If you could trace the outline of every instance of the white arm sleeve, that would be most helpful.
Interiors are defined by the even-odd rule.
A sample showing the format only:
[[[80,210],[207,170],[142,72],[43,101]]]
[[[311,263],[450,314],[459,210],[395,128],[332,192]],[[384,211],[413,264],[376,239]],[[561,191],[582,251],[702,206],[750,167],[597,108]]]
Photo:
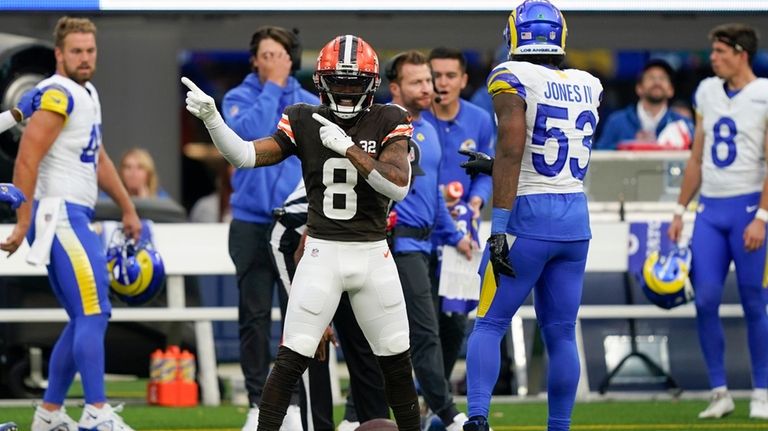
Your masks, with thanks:
[[[256,154],[253,142],[246,141],[239,137],[230,127],[226,125],[221,115],[217,113],[215,118],[205,123],[214,144],[223,156],[229,163],[238,168],[253,168],[256,164]]]
[[[4,132],[16,125],[17,123],[10,110],[0,113],[0,133]]]
[[[382,194],[397,202],[402,201],[406,196],[410,187],[411,170],[410,163],[408,167],[409,171],[408,176],[409,179],[408,184],[402,187],[398,186],[385,178],[375,169],[371,171],[366,180],[373,189]]]

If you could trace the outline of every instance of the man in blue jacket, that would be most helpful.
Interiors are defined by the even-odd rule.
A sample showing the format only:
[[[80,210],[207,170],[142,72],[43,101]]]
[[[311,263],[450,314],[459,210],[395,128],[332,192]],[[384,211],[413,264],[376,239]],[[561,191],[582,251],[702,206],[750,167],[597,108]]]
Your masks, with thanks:
[[[635,90],[639,100],[637,104],[630,105],[625,108],[610,115],[593,149],[604,150],[614,150],[623,142],[656,142],[659,136],[668,124],[683,120],[687,127],[687,136],[692,136],[693,125],[690,119],[686,118],[669,108],[669,102],[675,94],[672,82],[673,71],[669,64],[660,59],[654,59],[646,63],[638,78]]]
[[[429,257],[432,249],[431,236],[433,230],[443,232],[443,242],[454,246],[471,258],[471,238],[458,230],[446,206],[442,193],[437,184],[442,151],[434,127],[422,118],[422,112],[429,107],[434,96],[431,73],[426,57],[418,51],[408,51],[395,56],[389,63],[386,72],[394,103],[406,109],[411,116],[414,129],[411,152],[412,157],[417,161],[421,172],[416,172],[411,189],[403,200],[397,203],[394,209],[397,215],[391,247],[402,285],[409,322],[412,360],[415,374],[427,405],[441,420],[448,431],[460,431],[467,418],[465,414],[458,411],[452,397],[449,384],[443,372],[443,361],[437,316],[432,296],[429,274]]]
[[[240,360],[251,407],[243,431],[255,431],[258,423],[258,406],[271,362],[270,344],[271,310],[275,285],[278,275],[270,256],[270,229],[273,219],[273,209],[280,207],[299,182],[301,175],[300,161],[293,156],[278,164],[258,169],[237,170],[232,179],[233,193],[230,201],[233,219],[231,223],[229,237],[229,251],[236,269],[239,292],[239,312]],[[271,135],[275,130],[285,107],[300,102],[319,104],[319,98],[303,89],[291,73],[299,68],[300,47],[296,34],[281,27],[268,26],[260,28],[253,34],[250,45],[252,71],[240,85],[227,92],[222,103],[222,111],[225,122],[244,140],[252,140]],[[301,430],[299,408],[293,404],[289,409],[284,425],[288,431]],[[279,291],[281,301],[287,301],[286,293]]]
[[[461,149],[493,154],[495,138],[493,120],[487,112],[460,97],[460,93],[467,86],[466,59],[460,50],[449,48],[435,48],[430,52],[429,59],[437,94],[433,99],[431,111],[425,111],[423,116],[437,131],[442,150],[438,181],[442,188],[454,181],[458,181],[462,184],[464,192],[460,199],[468,203],[473,212],[473,220],[479,223],[480,209],[490,198],[492,187],[491,177],[482,173],[472,178],[459,166],[466,158],[457,152]],[[449,379],[464,340],[466,329],[467,317],[464,313],[450,312],[442,312],[442,303],[438,300],[440,335],[443,352],[445,377]],[[436,297],[438,282],[436,275],[438,265],[437,252],[434,250],[431,262],[431,273],[433,277],[433,290]],[[444,243],[438,238],[433,237],[436,246]]]

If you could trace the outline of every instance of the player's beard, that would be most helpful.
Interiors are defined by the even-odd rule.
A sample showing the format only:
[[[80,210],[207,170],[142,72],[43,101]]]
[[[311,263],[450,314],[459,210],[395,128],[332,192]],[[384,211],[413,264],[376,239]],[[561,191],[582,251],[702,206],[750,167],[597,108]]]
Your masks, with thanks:
[[[425,110],[429,109],[431,103],[432,97],[428,97],[426,98],[413,98],[409,100],[404,100],[404,106],[409,112],[414,113],[418,113]]]
[[[95,72],[95,66],[91,66],[87,69],[81,69],[80,65],[74,68],[68,68],[65,64],[65,72],[69,78],[81,85],[91,80]]]

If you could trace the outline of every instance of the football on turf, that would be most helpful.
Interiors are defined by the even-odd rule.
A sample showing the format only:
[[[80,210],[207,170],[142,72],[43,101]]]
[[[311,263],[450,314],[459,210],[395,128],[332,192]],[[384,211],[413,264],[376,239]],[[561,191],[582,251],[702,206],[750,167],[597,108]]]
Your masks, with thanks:
[[[393,421],[389,419],[377,418],[365,422],[360,425],[355,431],[397,431],[398,429],[397,424]]]

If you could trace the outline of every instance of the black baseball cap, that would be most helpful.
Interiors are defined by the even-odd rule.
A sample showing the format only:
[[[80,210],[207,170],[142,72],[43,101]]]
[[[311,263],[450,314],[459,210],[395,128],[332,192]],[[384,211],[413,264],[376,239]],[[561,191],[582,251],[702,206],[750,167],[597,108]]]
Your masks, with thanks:
[[[664,60],[659,58],[655,58],[650,60],[646,62],[638,76],[637,81],[640,82],[647,71],[652,68],[657,67],[663,69],[668,76],[671,82],[675,76],[675,72],[669,63]]]

